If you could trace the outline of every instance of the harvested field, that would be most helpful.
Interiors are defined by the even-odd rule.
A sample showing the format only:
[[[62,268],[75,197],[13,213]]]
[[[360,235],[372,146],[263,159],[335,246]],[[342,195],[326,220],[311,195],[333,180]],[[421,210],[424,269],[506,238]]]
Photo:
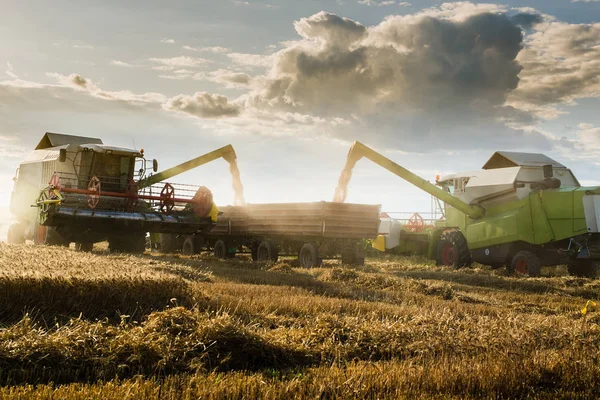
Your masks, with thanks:
[[[587,301],[600,298],[600,281],[568,277],[561,268],[545,269],[542,278],[529,279],[506,276],[504,271],[479,268],[457,271],[440,268],[416,258],[387,257],[367,260],[365,267],[347,267],[331,261],[322,268],[304,270],[285,260],[277,264],[255,264],[246,259],[220,261],[208,256],[180,257],[152,253],[139,257],[110,255],[101,251],[87,255],[67,249],[0,245],[0,398],[216,398],[491,398],[591,398],[600,393],[600,315],[592,307],[585,317],[580,311]]]

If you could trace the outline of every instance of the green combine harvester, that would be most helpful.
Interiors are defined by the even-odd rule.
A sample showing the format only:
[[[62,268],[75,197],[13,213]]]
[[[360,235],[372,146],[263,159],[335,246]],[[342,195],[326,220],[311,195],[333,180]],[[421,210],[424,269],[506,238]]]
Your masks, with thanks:
[[[464,267],[476,262],[497,268],[506,266],[510,272],[533,277],[539,276],[541,267],[566,264],[571,275],[593,278],[597,277],[600,258],[600,187],[582,187],[570,169],[543,154],[496,152],[480,170],[454,174],[437,179],[436,186],[421,178],[361,143],[355,142],[350,151],[336,194],[340,201],[344,201],[346,186],[356,162],[365,157],[439,199],[445,206],[444,218],[436,222],[434,227],[423,233],[409,232],[397,220],[383,219],[379,230],[384,233],[372,245],[380,251],[421,252],[440,265]]]

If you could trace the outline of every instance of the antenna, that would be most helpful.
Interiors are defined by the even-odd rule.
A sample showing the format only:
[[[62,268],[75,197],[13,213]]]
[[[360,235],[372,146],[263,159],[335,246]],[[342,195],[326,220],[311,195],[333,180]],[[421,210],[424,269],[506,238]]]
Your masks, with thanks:
[[[134,138],[130,139],[132,140],[134,150],[138,150],[137,149]]]

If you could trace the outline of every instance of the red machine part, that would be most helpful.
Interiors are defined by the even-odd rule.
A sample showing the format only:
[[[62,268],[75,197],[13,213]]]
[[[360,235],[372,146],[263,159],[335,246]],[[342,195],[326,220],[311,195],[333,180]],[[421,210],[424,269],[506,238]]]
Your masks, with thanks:
[[[160,198],[160,204],[159,208],[162,213],[167,214],[172,211],[175,204],[175,189],[170,183],[166,183],[161,191]]]
[[[116,192],[101,192],[101,180],[95,175],[90,181],[87,189],[81,189],[69,187],[61,187],[61,192],[66,193],[88,195],[88,206],[93,209],[96,208],[101,197],[112,197],[125,199],[125,207],[128,212],[133,212],[140,199],[159,202],[159,208],[160,212],[167,214],[173,211],[175,204],[181,203],[190,205],[195,214],[201,217],[207,216],[211,212],[213,197],[209,189],[205,187],[200,187],[195,194],[193,198],[176,198],[175,189],[172,184],[166,183],[158,196],[139,193],[139,186],[137,182],[131,181],[127,186],[126,191],[122,193]]]
[[[420,233],[424,232],[426,225],[424,220],[422,216],[418,213],[413,213],[409,219],[404,228],[410,231]]]
[[[192,199],[192,208],[197,216],[202,217],[207,216],[210,212],[213,206],[213,196],[210,190],[202,185],[198,190]]]
[[[48,198],[51,199],[55,199],[59,197],[56,194],[54,189],[58,189],[60,192],[61,188],[61,182],[59,174],[56,172],[54,172],[49,183],[48,192]]]
[[[139,187],[138,183],[131,179],[126,188],[126,194],[130,196],[125,199],[125,210],[128,212],[133,212],[138,204],[138,195]]]
[[[101,191],[101,183],[100,179],[95,176],[93,176],[90,181],[88,185],[88,205],[91,209],[95,209],[99,203]]]

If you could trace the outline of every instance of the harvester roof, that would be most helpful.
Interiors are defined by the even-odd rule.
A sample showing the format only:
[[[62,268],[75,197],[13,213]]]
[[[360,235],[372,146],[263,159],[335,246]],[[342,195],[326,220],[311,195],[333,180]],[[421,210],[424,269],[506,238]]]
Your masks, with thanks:
[[[543,154],[535,153],[509,152],[505,151],[496,151],[493,155],[485,164],[482,168],[487,170],[494,169],[525,166],[526,167],[541,167],[545,165],[551,165],[556,168],[566,168],[565,166]]]
[[[63,134],[47,132],[36,147],[35,150],[39,150],[73,144],[77,145],[84,144],[93,144],[102,145],[103,143],[101,139]]]

